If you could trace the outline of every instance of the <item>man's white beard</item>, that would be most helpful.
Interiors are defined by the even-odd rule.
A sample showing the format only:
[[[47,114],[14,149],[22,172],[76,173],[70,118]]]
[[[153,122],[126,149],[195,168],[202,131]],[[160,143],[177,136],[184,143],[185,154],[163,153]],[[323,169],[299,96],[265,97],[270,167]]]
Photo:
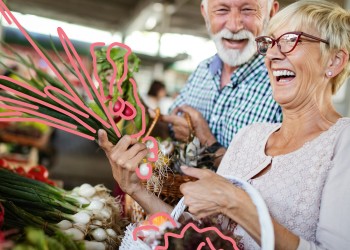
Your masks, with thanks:
[[[214,42],[219,56],[223,62],[233,67],[241,65],[249,61],[253,56],[256,52],[256,47],[255,36],[250,32],[246,30],[242,30],[236,33],[233,33],[226,28],[215,34],[211,34],[212,39]],[[236,40],[248,39],[248,42],[242,51],[238,49],[229,49],[224,46],[222,38]]]

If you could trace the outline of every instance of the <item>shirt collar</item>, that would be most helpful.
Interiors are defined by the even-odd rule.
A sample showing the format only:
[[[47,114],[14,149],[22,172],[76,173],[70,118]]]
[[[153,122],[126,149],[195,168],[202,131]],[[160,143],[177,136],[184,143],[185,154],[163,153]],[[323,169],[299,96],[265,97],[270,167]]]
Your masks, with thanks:
[[[209,63],[209,70],[213,76],[214,75],[217,74],[218,71],[222,69],[223,63],[219,56],[218,55],[217,53],[216,55],[214,55],[212,59]]]

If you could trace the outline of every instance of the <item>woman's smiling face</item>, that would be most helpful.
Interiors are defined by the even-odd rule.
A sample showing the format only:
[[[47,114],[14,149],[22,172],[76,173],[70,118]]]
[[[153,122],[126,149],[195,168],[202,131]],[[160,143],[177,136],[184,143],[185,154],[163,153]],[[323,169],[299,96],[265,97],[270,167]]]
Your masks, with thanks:
[[[288,53],[281,53],[277,45],[275,45],[267,50],[265,62],[271,81],[274,99],[283,107],[288,108],[296,108],[301,105],[305,105],[316,98],[325,90],[328,80],[325,75],[326,66],[321,55],[320,42],[301,36],[299,41],[294,49]],[[288,26],[271,34],[275,39],[288,32],[292,31]],[[306,29],[302,32],[318,37],[321,36],[313,29]]]

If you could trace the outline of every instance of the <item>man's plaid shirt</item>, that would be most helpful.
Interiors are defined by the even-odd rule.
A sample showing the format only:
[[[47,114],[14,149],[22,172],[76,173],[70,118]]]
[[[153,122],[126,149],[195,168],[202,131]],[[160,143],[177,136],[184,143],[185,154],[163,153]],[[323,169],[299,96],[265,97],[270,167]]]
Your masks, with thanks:
[[[265,68],[263,55],[255,55],[251,60],[234,71],[231,77],[231,81],[224,88],[220,89],[220,80],[222,69],[222,60],[216,55],[200,63],[196,70],[192,73],[186,85],[181,91],[179,95],[170,109],[186,104],[200,111],[208,123],[212,133],[221,144],[227,148],[236,133],[243,127],[255,122],[281,122],[282,117],[280,106],[273,100],[267,69]]]

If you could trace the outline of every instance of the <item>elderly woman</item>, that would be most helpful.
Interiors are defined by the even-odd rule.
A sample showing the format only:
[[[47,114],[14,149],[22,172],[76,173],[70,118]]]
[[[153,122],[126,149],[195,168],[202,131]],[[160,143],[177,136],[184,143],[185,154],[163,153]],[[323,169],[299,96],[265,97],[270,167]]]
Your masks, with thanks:
[[[183,167],[184,172],[200,180],[181,185],[181,189],[190,212],[200,218],[220,212],[240,225],[234,229],[236,234],[241,234],[245,249],[257,249],[261,238],[257,210],[246,193],[219,175],[233,175],[249,181],[262,195],[269,209],[274,224],[276,249],[349,249],[350,245],[350,149],[350,118],[343,118],[334,109],[331,98],[349,75],[350,27],[350,16],[349,12],[332,3],[321,0],[297,1],[278,13],[269,23],[269,36],[256,37],[258,53],[266,56],[266,65],[270,75],[274,98],[283,108],[283,124],[260,123],[248,126],[242,129],[232,142],[219,167],[217,174],[207,170]],[[115,147],[106,140],[106,134],[100,131],[100,142],[111,162],[114,176],[124,189],[149,212],[172,211],[169,207],[143,189],[133,171],[137,165],[147,153],[146,147],[125,136]]]

